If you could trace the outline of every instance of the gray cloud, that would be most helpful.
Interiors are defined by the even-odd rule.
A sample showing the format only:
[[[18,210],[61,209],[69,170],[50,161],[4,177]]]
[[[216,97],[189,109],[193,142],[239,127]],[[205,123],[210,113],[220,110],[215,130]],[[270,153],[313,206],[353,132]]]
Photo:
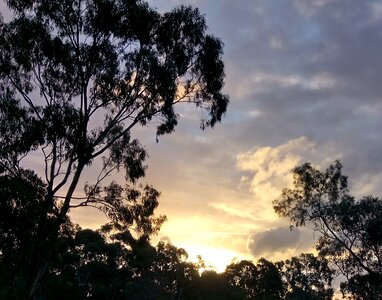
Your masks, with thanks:
[[[231,97],[231,103],[224,123],[212,132],[203,133],[210,143],[206,151],[219,152],[220,163],[230,161],[223,164],[227,171],[232,168],[229,151],[239,153],[256,146],[274,146],[302,136],[319,144],[332,143],[344,155],[343,160],[351,176],[360,176],[365,172],[378,172],[379,165],[374,162],[382,158],[382,146],[378,133],[382,125],[382,107],[381,103],[382,87],[379,81],[382,75],[382,36],[380,32],[382,21],[379,1],[343,1],[329,0],[261,1],[245,0],[234,2],[228,0],[214,1],[158,1],[165,9],[180,3],[197,5],[205,15],[211,32],[221,38],[225,44],[226,90]],[[168,152],[174,158],[185,159],[179,153],[192,156],[200,147],[192,139],[201,133],[191,132],[189,128],[198,129],[198,119],[178,128],[177,137],[182,136],[183,144],[178,144]],[[219,162],[208,161],[208,168],[220,168]],[[222,143],[229,146],[229,150],[221,147]]]
[[[235,105],[236,109],[245,110],[257,109],[260,113],[260,117],[242,122],[243,128],[242,141],[245,134],[254,144],[277,143],[303,135],[318,143],[335,142],[339,152],[345,152],[344,160],[355,177],[368,170],[378,171],[379,166],[375,164],[375,160],[380,158],[381,144],[376,138],[376,133],[382,126],[382,109],[381,102],[382,86],[379,81],[382,74],[381,52],[382,38],[380,34],[381,22],[372,6],[379,2],[339,1],[323,1],[315,5],[307,1],[284,2],[276,1],[261,2],[244,2],[245,10],[253,12],[251,19],[246,23],[249,28],[253,25],[253,37],[234,46],[245,53],[228,51],[229,64],[236,65],[229,77],[234,88],[233,99],[241,98]],[[281,48],[271,49],[267,41],[276,35],[281,41]],[[360,159],[369,156],[370,160]],[[249,9],[251,5],[258,9]],[[260,15],[255,11],[262,11]]]
[[[354,188],[360,192],[375,193],[382,192],[375,178],[382,178],[380,164],[376,163],[382,160],[382,141],[379,133],[382,126],[382,86],[379,81],[382,76],[382,36],[380,32],[382,21],[378,1],[297,0],[293,1],[257,1],[251,0],[233,1],[229,0],[213,1],[203,0],[196,3],[205,15],[210,32],[220,37],[225,44],[226,82],[226,91],[232,99],[225,119],[214,130],[198,131],[198,120],[184,119],[173,136],[164,138],[158,145],[151,143],[147,144],[152,159],[150,163],[151,181],[160,183],[163,191],[163,203],[169,200],[166,195],[178,204],[169,218],[177,218],[177,214],[204,214],[220,225],[223,211],[214,210],[208,203],[224,203],[229,207],[244,208],[250,212],[257,210],[258,201],[251,194],[237,188],[243,172],[237,169],[235,159],[237,155],[255,148],[279,146],[303,136],[317,145],[318,149],[330,149],[331,157],[340,156]],[[161,1],[171,6],[181,2]],[[301,161],[307,161],[312,157],[301,155]],[[166,177],[172,179],[172,185],[165,182]],[[180,191],[175,201],[173,192]]]
[[[277,253],[279,258],[280,256],[288,257],[288,254],[290,254],[303,251],[312,247],[314,240],[307,238],[307,234],[296,228],[292,230],[285,227],[279,227],[265,231],[253,233],[248,237],[247,245],[248,249],[253,256],[258,258],[262,256],[268,257],[272,257]],[[284,255],[280,254],[278,253],[284,253]]]
[[[271,252],[271,248],[284,249],[291,240],[310,241],[309,237],[285,229],[261,230],[271,227],[231,214],[241,209],[249,214],[258,211],[258,202],[250,190],[239,187],[244,171],[237,169],[236,156],[256,148],[269,147],[276,148],[300,137],[304,137],[317,146],[318,151],[325,156],[323,149],[330,149],[330,158],[340,154],[346,171],[357,193],[377,194],[382,192],[380,185],[382,153],[382,141],[380,132],[382,127],[382,85],[379,81],[382,77],[382,6],[379,1],[297,0],[289,1],[267,0],[218,0],[163,0],[150,2],[162,11],[182,3],[196,5],[206,17],[210,32],[221,38],[225,45],[226,83],[225,91],[230,95],[231,101],[226,118],[212,130],[199,131],[199,115],[191,110],[184,113],[176,132],[155,142],[154,128],[134,132],[146,146],[150,156],[147,181],[162,191],[160,209],[169,216],[168,228],[178,220],[191,216],[208,219],[208,226],[214,228],[225,225],[222,231],[228,232],[232,230],[241,234],[250,234],[253,230],[252,225],[257,226],[260,233],[251,235],[251,249],[258,253]],[[300,154],[301,162],[312,158],[307,154]],[[190,233],[182,232],[182,237],[191,236],[196,228],[191,228]],[[179,240],[172,238],[175,244]]]

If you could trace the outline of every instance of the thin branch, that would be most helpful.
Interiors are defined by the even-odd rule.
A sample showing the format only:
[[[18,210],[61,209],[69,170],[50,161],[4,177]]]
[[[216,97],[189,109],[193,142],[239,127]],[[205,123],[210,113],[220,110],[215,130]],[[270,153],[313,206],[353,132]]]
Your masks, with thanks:
[[[35,74],[35,79],[34,81],[39,88],[41,93],[44,98],[47,105],[50,105],[52,102],[52,98],[50,94],[49,96],[50,100],[49,101],[48,96],[45,91],[45,85],[41,77],[41,74],[40,65],[37,65],[38,71],[37,73],[35,69],[33,69],[34,76]]]
[[[45,150],[48,146],[48,144],[44,146],[41,149],[42,152],[44,156],[45,166],[44,168],[45,178],[48,184],[49,184],[48,169],[48,162],[50,154],[46,154]]]
[[[365,271],[369,272],[369,274],[376,274],[375,271],[374,271],[364,264],[360,258],[355,254],[351,248],[349,248],[347,244],[339,238],[336,234],[330,227],[326,220],[322,215],[320,218],[330,233],[335,239],[336,240],[345,247],[345,248],[350,254],[358,263]]]
[[[52,193],[55,194],[56,194],[59,189],[66,184],[67,181],[72,171],[72,166],[74,162],[74,160],[72,157],[69,161],[67,169],[64,177],[62,181],[53,189]]]
[[[52,143],[53,143],[52,148],[52,161],[50,165],[50,179],[48,182],[48,194],[51,190],[52,192],[55,176],[55,171],[57,159],[57,151],[56,153],[57,147],[55,139]]]
[[[35,113],[39,119],[40,120],[42,120],[42,118],[38,110],[33,103],[32,99],[23,91],[21,87],[20,88],[12,78],[11,76],[8,76],[9,79],[13,85],[20,94]]]

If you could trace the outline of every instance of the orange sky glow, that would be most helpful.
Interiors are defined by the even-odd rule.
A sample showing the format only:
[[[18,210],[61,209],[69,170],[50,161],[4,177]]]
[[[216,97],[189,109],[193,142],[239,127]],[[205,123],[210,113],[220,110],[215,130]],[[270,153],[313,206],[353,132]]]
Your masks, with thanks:
[[[382,127],[381,77],[382,73],[382,46],[380,30],[382,23],[382,4],[378,1],[295,0],[288,1],[225,0],[149,0],[150,5],[163,12],[183,3],[197,6],[205,17],[210,32],[224,41],[225,85],[224,92],[231,96],[226,118],[213,129],[200,130],[201,112],[194,107],[183,104],[176,108],[180,118],[176,131],[156,141],[155,124],[144,128],[135,128],[131,135],[140,140],[149,154],[147,175],[140,182],[151,184],[161,192],[157,214],[165,214],[168,219],[157,236],[151,238],[154,244],[161,240],[171,241],[175,246],[185,248],[191,260],[200,255],[220,273],[231,261],[264,257],[274,261],[312,250],[317,237],[309,228],[290,231],[288,220],[281,219],[273,212],[272,201],[279,197],[283,188],[292,185],[291,168],[308,161],[322,170],[338,158],[343,162],[345,173],[351,178],[350,186],[354,195],[382,195],[382,173],[380,166],[382,147],[379,131]],[[98,210],[81,208],[70,211],[73,221],[84,228],[97,228],[108,221]],[[94,181],[100,162],[94,162],[84,173],[82,184]],[[26,166],[39,169],[34,152],[25,159]],[[104,182],[115,180],[123,184],[123,174],[114,174]],[[2,11],[5,2],[0,1]]]

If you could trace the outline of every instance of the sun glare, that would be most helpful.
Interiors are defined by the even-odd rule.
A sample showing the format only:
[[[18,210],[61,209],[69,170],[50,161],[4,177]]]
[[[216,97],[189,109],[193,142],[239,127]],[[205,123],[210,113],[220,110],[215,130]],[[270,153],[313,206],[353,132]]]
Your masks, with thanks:
[[[214,270],[219,273],[224,272],[226,268],[226,266],[235,261],[245,259],[243,255],[234,251],[221,248],[208,247],[204,246],[190,245],[183,244],[178,247],[184,248],[187,252],[189,256],[189,260],[193,262],[198,262],[198,256],[201,256],[204,261],[206,266],[205,269]]]

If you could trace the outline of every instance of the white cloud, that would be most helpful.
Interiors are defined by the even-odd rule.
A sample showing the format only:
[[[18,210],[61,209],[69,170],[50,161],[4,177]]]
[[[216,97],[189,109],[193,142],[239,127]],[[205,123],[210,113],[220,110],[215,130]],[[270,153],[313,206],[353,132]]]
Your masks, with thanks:
[[[254,217],[265,218],[276,221],[277,217],[273,211],[272,205],[272,201],[279,197],[283,188],[291,186],[293,181],[291,170],[298,165],[306,162],[310,162],[319,167],[321,166],[326,167],[328,164],[341,157],[332,147],[323,145],[319,147],[313,142],[304,137],[301,137],[275,147],[261,147],[242,153],[237,156],[237,166],[239,170],[248,172],[251,175],[244,175],[240,184],[247,183],[254,197],[253,201],[257,209]]]
[[[380,21],[382,18],[382,3],[380,2],[375,2],[368,4],[370,5],[369,7],[371,11],[372,19],[374,21]]]
[[[236,207],[222,203],[209,203],[210,206],[215,208],[216,209],[224,212],[228,214],[229,215],[241,218],[252,220],[253,222],[257,222],[262,221],[260,218],[256,217],[249,211],[245,209],[241,206],[240,207]]]
[[[294,3],[301,14],[304,15],[308,16],[314,13],[319,9],[330,3],[336,1],[334,0],[295,0]]]
[[[382,193],[382,189],[381,185],[382,179],[382,172],[378,172],[380,173],[365,173],[360,176],[357,178],[352,180],[353,184],[351,188],[351,193],[355,195],[355,196],[359,198],[365,196],[373,195],[374,196],[380,196]]]

